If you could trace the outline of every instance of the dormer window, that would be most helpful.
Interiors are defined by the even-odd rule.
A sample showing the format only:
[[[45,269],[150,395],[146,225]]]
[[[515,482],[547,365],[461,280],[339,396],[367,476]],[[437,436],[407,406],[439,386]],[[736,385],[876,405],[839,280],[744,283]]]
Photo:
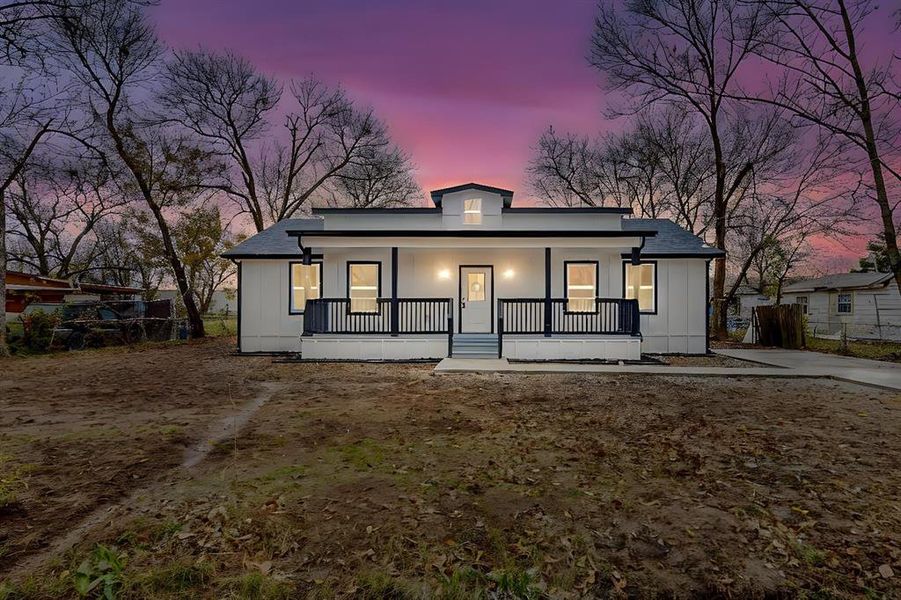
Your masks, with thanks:
[[[463,223],[467,225],[478,225],[482,223],[482,203],[481,199],[477,198],[475,199],[468,199],[464,200]]]

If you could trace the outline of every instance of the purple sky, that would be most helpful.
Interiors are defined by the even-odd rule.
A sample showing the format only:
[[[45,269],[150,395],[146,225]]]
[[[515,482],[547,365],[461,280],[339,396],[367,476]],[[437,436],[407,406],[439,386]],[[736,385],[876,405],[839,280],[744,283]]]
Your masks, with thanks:
[[[341,83],[359,103],[371,105],[389,127],[394,140],[412,155],[424,190],[473,181],[514,189],[521,203],[528,198],[524,172],[537,138],[549,124],[562,131],[594,134],[619,125],[603,118],[604,100],[600,75],[585,61],[596,7],[594,0],[299,0],[166,0],[154,11],[162,38],[173,47],[232,49],[281,80],[314,73],[328,83]],[[838,263],[820,265],[827,269],[847,268],[864,249],[865,236],[848,244],[820,241],[820,250]],[[885,23],[876,23],[877,32],[871,32],[863,51],[882,50],[894,40]]]
[[[175,47],[232,48],[269,73],[285,79],[314,73],[328,82],[343,84],[358,101],[371,105],[387,123],[394,139],[414,157],[420,182],[426,190],[472,180],[514,189],[525,195],[524,170],[539,134],[549,125],[570,131],[599,132],[604,124],[599,75],[585,61],[595,8],[594,0],[504,0],[484,1],[374,0],[169,0],[156,10],[161,37]]]

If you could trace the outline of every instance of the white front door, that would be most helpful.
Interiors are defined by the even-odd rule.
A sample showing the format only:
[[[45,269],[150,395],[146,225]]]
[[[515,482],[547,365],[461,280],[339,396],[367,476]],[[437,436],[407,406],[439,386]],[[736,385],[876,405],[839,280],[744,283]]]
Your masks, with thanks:
[[[460,333],[489,333],[493,331],[493,266],[461,266],[460,271]]]

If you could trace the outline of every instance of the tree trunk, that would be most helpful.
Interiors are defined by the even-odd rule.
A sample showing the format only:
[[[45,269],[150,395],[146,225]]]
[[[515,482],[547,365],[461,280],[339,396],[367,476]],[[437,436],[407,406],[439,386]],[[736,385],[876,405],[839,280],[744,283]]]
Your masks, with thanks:
[[[4,192],[0,189],[0,357],[4,357],[9,356],[9,352],[6,335],[6,269],[7,265],[6,244],[6,221],[5,198]]]
[[[877,204],[879,205],[886,246],[886,252],[897,287],[901,293],[901,256],[899,252],[893,210],[889,200],[873,125],[867,79],[861,67],[856,50],[856,42],[854,29],[844,1],[838,1],[848,46],[848,53],[860,102],[860,117],[864,130],[867,152],[873,176]]]
[[[171,236],[170,229],[161,210],[150,198],[146,200],[153,213],[158,225],[166,256],[175,277],[179,292],[186,310],[191,338],[201,338],[205,336],[204,323],[196,302],[183,265],[179,258]]]
[[[711,135],[714,153],[716,176],[714,198],[714,215],[715,247],[726,251],[727,220],[726,192],[725,187],[726,172],[721,145],[716,124],[716,113],[712,114],[710,124]],[[712,331],[714,339],[723,340],[728,339],[727,318],[727,309],[725,296],[726,258],[715,259],[714,264]]]

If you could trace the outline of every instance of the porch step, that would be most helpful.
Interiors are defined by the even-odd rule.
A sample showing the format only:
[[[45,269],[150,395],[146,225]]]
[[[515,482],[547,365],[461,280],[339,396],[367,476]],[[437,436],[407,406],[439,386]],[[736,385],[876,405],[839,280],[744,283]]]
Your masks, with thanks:
[[[498,339],[497,335],[491,334],[455,334],[453,340],[453,356],[463,358],[496,358],[498,350]]]

